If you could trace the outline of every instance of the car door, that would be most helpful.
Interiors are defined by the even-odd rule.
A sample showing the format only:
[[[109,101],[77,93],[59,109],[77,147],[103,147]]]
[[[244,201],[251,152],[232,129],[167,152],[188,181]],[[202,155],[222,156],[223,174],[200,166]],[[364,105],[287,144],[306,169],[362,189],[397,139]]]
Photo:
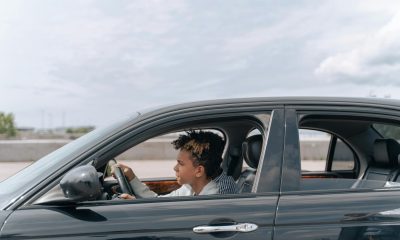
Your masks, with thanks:
[[[103,239],[210,239],[217,238],[244,239],[271,239],[273,218],[275,214],[277,196],[273,194],[268,196],[246,196],[231,198],[219,199],[204,197],[200,197],[196,199],[167,199],[124,201],[120,200],[104,202],[88,202],[73,206],[32,206],[15,211],[8,219],[2,231],[2,238],[33,239],[80,239],[84,238]],[[201,234],[194,233],[193,228],[201,226],[227,226],[242,223],[252,223],[258,226],[257,230],[246,233],[230,232],[209,234],[205,233]]]
[[[274,222],[279,189],[284,132],[283,109],[278,109],[273,111],[268,127],[269,131],[265,141],[252,193],[229,195],[199,196],[191,197],[124,200],[82,202],[77,204],[57,205],[29,205],[16,209],[7,220],[1,232],[1,238],[34,239],[80,239],[84,238],[103,239],[219,239],[272,239]]]
[[[300,151],[293,151],[291,155],[285,153],[284,158],[282,183],[275,228],[274,239],[278,240],[289,239],[340,239],[344,240],[351,239],[398,239],[400,231],[400,205],[398,200],[400,196],[400,188],[372,189],[358,189],[352,187],[351,181],[358,181],[354,179],[301,179]],[[293,108],[287,108],[286,113],[286,122],[287,130],[285,142],[286,148],[299,149],[298,118],[302,114]]]

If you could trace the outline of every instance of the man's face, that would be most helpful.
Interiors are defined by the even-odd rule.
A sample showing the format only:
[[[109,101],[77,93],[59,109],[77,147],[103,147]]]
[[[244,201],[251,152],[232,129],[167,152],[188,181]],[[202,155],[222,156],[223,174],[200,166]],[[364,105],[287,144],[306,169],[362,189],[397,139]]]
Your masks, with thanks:
[[[181,150],[178,154],[177,159],[177,163],[174,168],[174,169],[176,173],[177,180],[180,185],[185,184],[192,184],[200,175],[200,166],[195,166],[193,165],[193,161],[191,157],[191,153],[185,150]]]

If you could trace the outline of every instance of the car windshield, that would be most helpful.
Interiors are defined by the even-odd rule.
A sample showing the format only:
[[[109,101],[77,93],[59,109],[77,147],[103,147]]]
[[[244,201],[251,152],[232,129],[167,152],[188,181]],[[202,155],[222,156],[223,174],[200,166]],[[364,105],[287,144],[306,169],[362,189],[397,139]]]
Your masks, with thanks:
[[[4,181],[0,182],[0,209],[4,209],[11,203],[15,201],[20,195],[22,193],[26,191],[35,185],[45,177],[66,164],[69,159],[68,156],[72,155],[77,152],[96,142],[104,136],[108,135],[120,126],[127,122],[125,118],[124,121],[118,122],[106,127],[96,129],[89,133],[73,141],[35,162]],[[140,115],[138,113],[134,118]]]

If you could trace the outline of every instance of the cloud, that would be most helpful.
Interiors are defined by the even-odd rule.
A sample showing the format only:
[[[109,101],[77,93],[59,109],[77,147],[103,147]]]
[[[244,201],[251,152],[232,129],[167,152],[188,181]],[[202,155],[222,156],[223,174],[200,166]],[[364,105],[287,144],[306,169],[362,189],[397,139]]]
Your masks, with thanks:
[[[346,79],[361,85],[362,81],[391,71],[393,80],[397,74],[397,56],[393,50],[397,45],[396,27],[387,24],[389,30],[375,30],[387,23],[399,4],[397,0],[384,0],[380,5],[373,0],[326,1],[318,4],[308,1],[256,1],[251,3],[244,1],[227,2],[218,0],[165,2],[157,0],[109,1],[84,0],[80,1],[61,1],[56,5],[50,0],[29,1],[0,1],[0,110],[16,112],[18,123],[40,125],[41,112],[52,113],[54,117],[65,111],[69,122],[76,124],[93,124],[102,125],[110,119],[146,107],[172,103],[208,99],[238,97],[319,94],[329,95],[329,90],[334,95],[345,93],[340,86],[344,83],[318,81],[319,78]],[[36,116],[36,120],[25,120],[24,116]],[[367,95],[371,87],[360,88]],[[360,91],[345,94],[363,95]]]
[[[355,47],[349,51],[338,53],[328,57],[321,62],[314,73],[321,77],[326,77],[332,81],[339,81],[343,80],[357,82],[367,82],[373,84],[390,83],[400,85],[400,82],[393,80],[398,79],[400,72],[400,10],[390,21],[375,33],[367,37]]]

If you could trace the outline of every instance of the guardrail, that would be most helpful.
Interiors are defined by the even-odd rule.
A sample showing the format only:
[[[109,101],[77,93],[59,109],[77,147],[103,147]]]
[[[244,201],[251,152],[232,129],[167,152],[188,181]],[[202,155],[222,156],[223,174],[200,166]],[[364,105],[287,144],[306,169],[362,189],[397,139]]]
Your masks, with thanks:
[[[2,140],[0,143],[0,162],[24,162],[35,161],[70,142],[72,140]],[[171,143],[172,139],[152,139],[152,140],[144,142],[125,152],[118,157],[118,159],[125,160],[137,160],[144,159],[148,160],[167,159],[175,159],[177,152],[172,146]],[[311,140],[306,141],[302,141],[301,146],[302,159],[312,159],[316,160],[325,159],[326,157],[329,141],[325,140]]]

